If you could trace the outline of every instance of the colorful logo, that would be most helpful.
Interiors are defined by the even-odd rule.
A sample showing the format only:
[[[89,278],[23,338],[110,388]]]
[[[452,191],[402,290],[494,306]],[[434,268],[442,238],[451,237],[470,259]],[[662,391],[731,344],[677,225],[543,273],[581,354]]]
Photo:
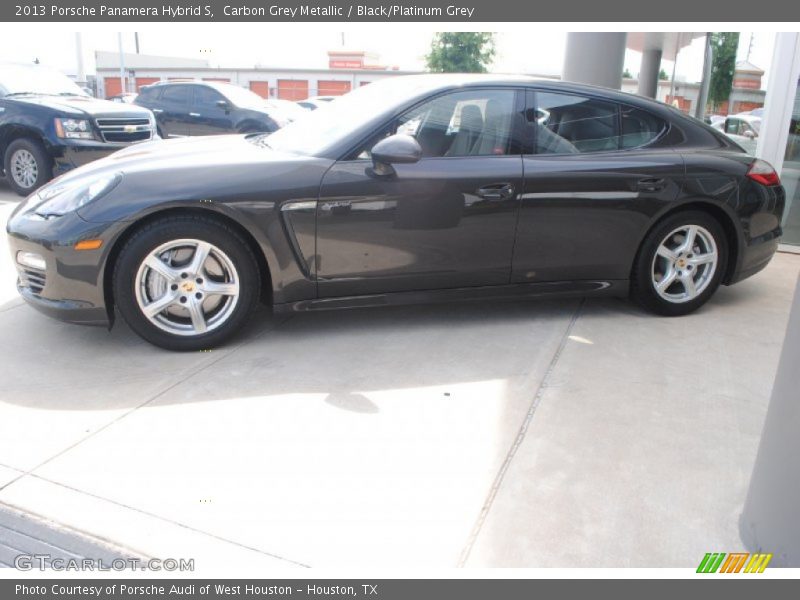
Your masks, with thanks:
[[[760,553],[706,553],[696,571],[698,573],[763,573],[773,556],[773,554]]]

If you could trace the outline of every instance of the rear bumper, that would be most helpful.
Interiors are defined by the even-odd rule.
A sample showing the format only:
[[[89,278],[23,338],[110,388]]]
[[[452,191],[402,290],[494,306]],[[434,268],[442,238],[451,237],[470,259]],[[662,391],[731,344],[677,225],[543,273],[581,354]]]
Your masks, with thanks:
[[[779,241],[782,234],[782,229],[778,228],[774,230],[751,240],[742,250],[738,267],[731,277],[726,283],[729,285],[739,282],[757,273],[766,267],[774,255],[777,250]]]

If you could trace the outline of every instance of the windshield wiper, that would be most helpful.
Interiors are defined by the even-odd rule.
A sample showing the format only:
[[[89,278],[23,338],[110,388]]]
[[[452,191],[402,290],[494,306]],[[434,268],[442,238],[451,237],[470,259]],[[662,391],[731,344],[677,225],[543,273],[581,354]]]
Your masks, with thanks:
[[[38,94],[36,92],[28,91],[23,91],[19,92],[14,92],[6,94],[5,97],[19,96],[26,95],[34,95]]]

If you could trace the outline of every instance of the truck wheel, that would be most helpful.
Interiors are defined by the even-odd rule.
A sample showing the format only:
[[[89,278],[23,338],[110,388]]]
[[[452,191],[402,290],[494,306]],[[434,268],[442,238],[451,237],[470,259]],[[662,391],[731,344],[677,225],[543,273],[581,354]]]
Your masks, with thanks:
[[[4,167],[7,178],[12,188],[19,195],[26,196],[32,193],[52,178],[52,161],[41,142],[28,138],[20,138],[10,143],[6,150],[4,160]]]

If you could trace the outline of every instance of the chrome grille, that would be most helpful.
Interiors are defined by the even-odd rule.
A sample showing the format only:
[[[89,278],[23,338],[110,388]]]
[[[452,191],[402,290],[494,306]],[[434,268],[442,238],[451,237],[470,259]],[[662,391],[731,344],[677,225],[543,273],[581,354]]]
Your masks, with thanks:
[[[46,283],[46,275],[44,271],[42,271],[28,267],[19,267],[20,284],[24,287],[29,288],[34,294],[38,295],[42,293]]]
[[[99,118],[95,120],[105,141],[110,142],[117,142],[130,143],[139,141],[150,140],[153,136],[153,131],[149,118],[142,118],[131,117],[127,118]]]

